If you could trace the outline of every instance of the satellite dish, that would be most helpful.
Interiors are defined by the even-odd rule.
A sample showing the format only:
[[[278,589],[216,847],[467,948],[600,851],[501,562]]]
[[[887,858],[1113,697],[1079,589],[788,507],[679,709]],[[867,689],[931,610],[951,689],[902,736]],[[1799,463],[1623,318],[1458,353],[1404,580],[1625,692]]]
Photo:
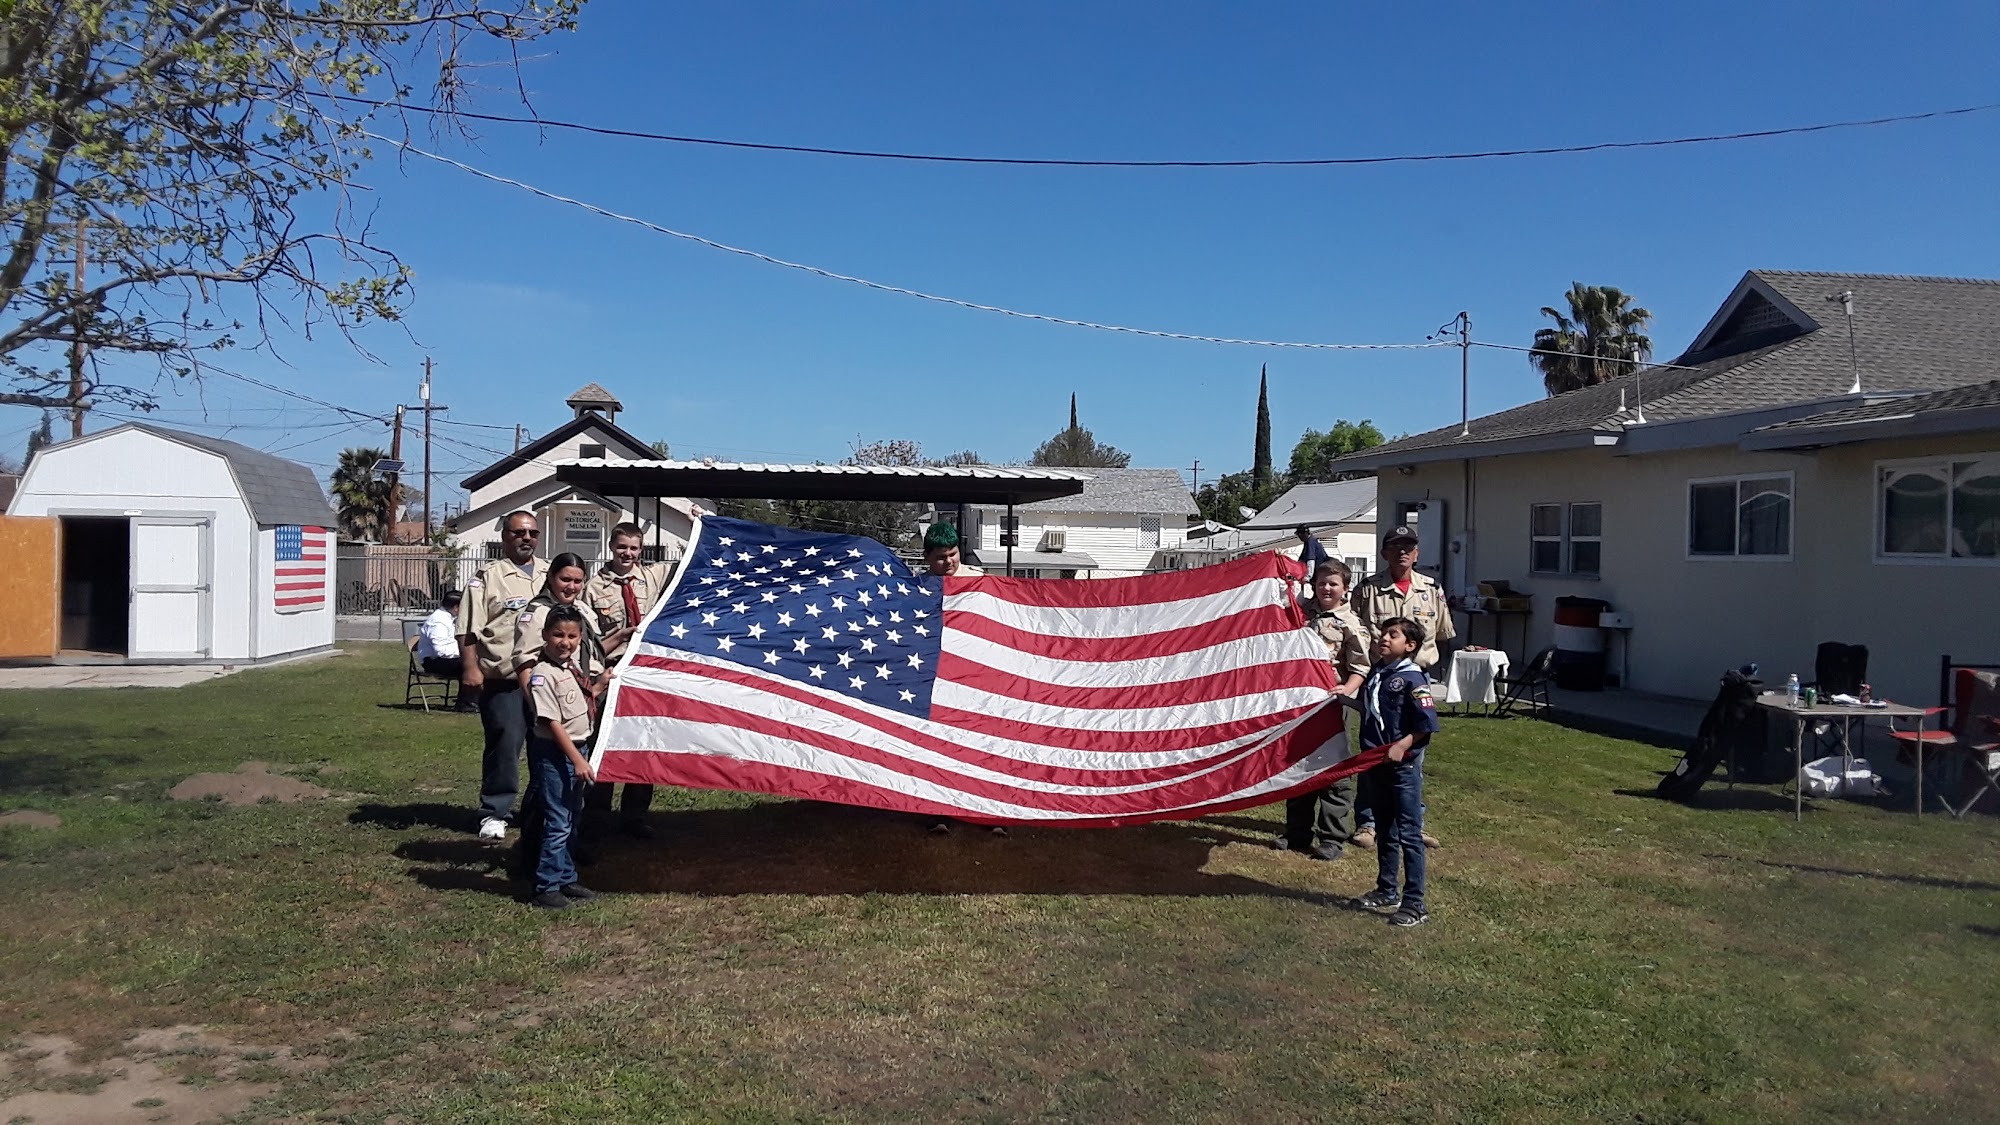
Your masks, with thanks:
[[[1255,517],[1256,511],[1250,508],[1239,506],[1238,511],[1243,519],[1248,520]]]

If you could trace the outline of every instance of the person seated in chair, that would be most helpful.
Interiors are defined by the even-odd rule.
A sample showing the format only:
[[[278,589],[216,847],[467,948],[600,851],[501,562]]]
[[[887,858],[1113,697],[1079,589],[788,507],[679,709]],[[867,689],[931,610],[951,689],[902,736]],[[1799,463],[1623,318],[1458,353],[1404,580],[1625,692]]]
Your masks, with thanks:
[[[423,621],[416,645],[416,655],[419,666],[427,673],[442,679],[457,681],[461,676],[463,665],[455,618],[463,596],[459,590],[447,589],[440,596],[437,607]],[[477,699],[469,702],[461,690],[456,710],[464,712],[477,712]]]

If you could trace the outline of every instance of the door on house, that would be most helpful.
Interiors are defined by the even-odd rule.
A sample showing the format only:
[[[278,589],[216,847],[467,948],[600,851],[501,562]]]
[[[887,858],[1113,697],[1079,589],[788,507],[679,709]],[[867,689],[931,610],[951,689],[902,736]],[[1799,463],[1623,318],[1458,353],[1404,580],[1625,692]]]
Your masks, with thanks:
[[[130,640],[131,576],[130,558],[131,536],[129,521],[126,517],[61,516],[60,649],[70,651],[126,656]]]
[[[212,551],[212,521],[201,517],[143,517],[132,517],[130,547],[132,585],[129,655],[134,658],[166,658],[197,659],[209,656],[210,638]]]

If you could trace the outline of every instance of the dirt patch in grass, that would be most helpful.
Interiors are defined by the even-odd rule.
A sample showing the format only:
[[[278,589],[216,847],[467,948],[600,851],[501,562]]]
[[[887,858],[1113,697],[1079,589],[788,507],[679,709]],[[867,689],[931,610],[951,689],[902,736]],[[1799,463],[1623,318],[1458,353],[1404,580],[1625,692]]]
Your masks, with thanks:
[[[15,826],[35,829],[52,830],[60,827],[63,822],[59,816],[44,811],[21,809],[0,814],[0,827]]]
[[[171,788],[168,793],[171,798],[182,801],[217,799],[229,805],[252,805],[268,801],[288,803],[331,797],[331,791],[317,785],[272,773],[266,762],[244,762],[235,773],[202,773],[193,775]]]
[[[0,1101],[0,1121],[31,1121],[38,1125],[197,1125],[244,1112],[258,1099],[278,1091],[277,1079],[308,1067],[286,1047],[267,1048],[237,1044],[191,1024],[129,1032],[118,1045],[96,1052],[64,1036],[26,1035],[0,1054],[11,1084],[29,1086],[26,1091]]]

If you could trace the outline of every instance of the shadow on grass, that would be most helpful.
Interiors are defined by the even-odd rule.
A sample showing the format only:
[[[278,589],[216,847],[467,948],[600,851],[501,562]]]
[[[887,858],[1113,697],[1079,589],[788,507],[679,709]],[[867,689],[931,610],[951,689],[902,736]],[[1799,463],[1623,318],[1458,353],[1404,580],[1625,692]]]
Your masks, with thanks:
[[[1546,713],[1547,720],[1556,725],[1584,732],[1638,743],[1678,753],[1685,753],[1692,743],[1691,737],[1662,731],[1649,727],[1600,716],[1586,715],[1579,712],[1553,709]]]
[[[473,832],[478,826],[478,816],[474,809],[437,802],[422,802],[399,805],[367,803],[358,806],[347,818],[350,824],[401,830],[421,826],[454,831]]]
[[[1742,787],[1731,789],[1720,783],[1711,783],[1700,790],[1688,801],[1675,803],[1687,808],[1700,811],[1791,811],[1794,806],[1793,798],[1760,788]],[[1619,796],[1667,801],[1655,789],[1616,789],[1612,792]],[[1809,801],[1806,808],[1812,807]]]
[[[18,747],[0,748],[0,792],[50,791],[60,793],[72,793],[103,786],[113,771],[140,760],[135,753],[93,753],[80,749],[58,752]],[[23,737],[20,727],[0,727],[0,747]],[[40,745],[48,741],[39,730],[33,736]]]
[[[1993,938],[2000,938],[2000,927],[1987,926],[1976,924],[1967,924],[1966,929],[1975,935]]]
[[[1207,871],[1215,848],[1240,839],[1201,822],[1148,825],[1116,830],[1015,828],[1003,839],[970,824],[942,837],[928,834],[932,819],[814,802],[795,801],[654,815],[655,841],[609,837],[583,872],[589,885],[603,891],[628,894],[760,895],[971,894],[1204,896],[1253,895],[1344,906],[1346,897],[1273,884],[1245,876]],[[409,877],[432,889],[518,895],[521,886],[507,883],[506,868],[515,851],[468,840],[407,840],[393,851],[412,864]],[[406,806],[355,817],[355,821],[385,825],[426,823],[429,806]]]
[[[1749,863],[1764,867],[1811,874],[1817,874],[1857,878],[1941,889],[1980,892],[2000,892],[2000,883],[1915,874],[1883,872],[1782,861],[1749,858],[1727,854],[1709,853],[1703,858]],[[1992,936],[2000,936],[2000,930],[1996,930]]]

